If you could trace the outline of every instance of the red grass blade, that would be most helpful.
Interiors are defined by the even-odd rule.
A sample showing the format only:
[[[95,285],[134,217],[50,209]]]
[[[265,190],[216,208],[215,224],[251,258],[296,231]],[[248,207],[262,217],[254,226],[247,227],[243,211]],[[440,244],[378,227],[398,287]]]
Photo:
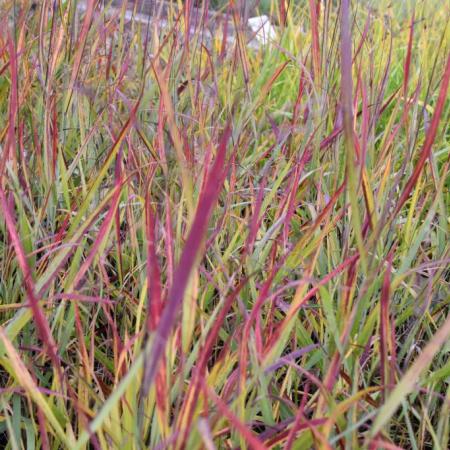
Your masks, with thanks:
[[[116,185],[115,190],[111,204],[106,217],[101,226],[98,232],[97,237],[86,260],[83,263],[74,280],[73,285],[76,289],[81,281],[83,277],[91,265],[97,253],[98,249],[102,243],[108,230],[110,227],[113,220],[119,203],[122,185],[121,183]]]
[[[182,441],[185,441],[189,432],[193,417],[193,412],[196,407],[199,394],[202,387],[202,383],[207,367],[207,363],[213,349],[213,346],[219,334],[222,325],[232,305],[248,280],[244,279],[227,298],[215,321],[213,326],[208,334],[207,339],[199,355],[190,386],[190,388],[186,395],[186,399],[183,408],[183,412],[179,417],[183,419],[185,416],[186,418],[184,433],[182,437]]]
[[[156,252],[156,220],[154,208],[151,204],[150,195],[147,195],[146,202],[146,222],[147,244],[147,272],[148,294],[148,306],[147,327],[147,331],[150,332],[155,330],[157,326],[163,309],[160,268]]]
[[[212,389],[206,388],[208,397],[213,401],[222,415],[225,416],[247,442],[251,449],[258,450],[265,450],[267,447],[248,429],[246,425],[242,423],[223,401]]]
[[[81,31],[78,40],[77,47],[77,51],[75,55],[74,60],[68,91],[69,96],[65,105],[66,113],[69,106],[72,93],[75,83],[77,77],[81,66],[82,60],[88,34],[93,17],[96,0],[87,0],[87,5],[83,23]]]
[[[427,133],[420,157],[416,165],[412,174],[408,180],[392,215],[396,215],[400,210],[408,198],[423,169],[426,161],[429,158],[437,132],[439,123],[447,97],[447,92],[450,79],[450,53],[447,58],[446,66],[443,77],[437,102],[432,120]]]
[[[24,277],[23,281],[27,295],[30,307],[32,311],[38,333],[46,348],[49,356],[57,369],[62,381],[62,372],[56,344],[51,333],[50,327],[44,314],[40,307],[36,296],[32,273],[27,261],[25,252],[16,229],[15,222],[12,211],[5,194],[0,185],[0,205],[6,225],[8,231],[15,251],[17,260]]]
[[[313,63],[315,82],[320,83],[321,76],[320,61],[320,53],[319,30],[319,22],[320,6],[320,2],[313,0],[309,0],[310,18],[311,22],[312,44]]]
[[[167,297],[167,303],[160,320],[158,327],[155,332],[155,338],[149,358],[145,363],[145,373],[143,383],[143,392],[146,396],[156,374],[159,363],[164,354],[165,346],[177,317],[189,279],[197,259],[207,230],[207,226],[215,203],[218,198],[227,170],[225,163],[227,143],[231,135],[231,128],[229,124],[223,133],[214,164],[209,174],[206,186],[200,197],[194,219],[183,251],[178,266],[175,271],[172,285]]]

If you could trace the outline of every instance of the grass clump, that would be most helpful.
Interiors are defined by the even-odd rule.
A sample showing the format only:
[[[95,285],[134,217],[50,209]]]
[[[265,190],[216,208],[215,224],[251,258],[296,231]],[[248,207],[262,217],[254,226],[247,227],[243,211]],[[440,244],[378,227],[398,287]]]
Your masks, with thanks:
[[[36,2],[1,2],[0,57],[0,434],[4,448],[140,449],[317,448],[448,448],[450,403],[449,228],[449,8],[445,2],[313,2],[270,2],[270,13],[279,25],[276,39],[261,48],[247,47],[248,36],[239,31],[234,42],[226,46],[226,30],[217,26],[213,41],[205,38],[208,24],[200,20],[188,34],[181,2],[175,6],[165,28],[126,19],[124,11],[90,1],[83,13],[74,1]]]

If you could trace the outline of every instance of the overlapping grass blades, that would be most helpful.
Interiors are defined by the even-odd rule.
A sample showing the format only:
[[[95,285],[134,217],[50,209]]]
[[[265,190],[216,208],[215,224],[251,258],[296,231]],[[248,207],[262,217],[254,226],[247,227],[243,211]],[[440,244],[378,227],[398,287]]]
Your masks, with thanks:
[[[261,2],[278,27],[276,39],[267,46],[251,47],[235,2],[202,2],[203,12],[214,3],[238,29],[232,43],[227,28],[217,26],[211,42],[204,19],[188,32],[188,11],[194,1],[173,1],[165,26],[129,19],[131,0],[118,10],[107,1],[88,0],[82,9],[75,0],[2,0],[0,9],[0,439],[2,448],[152,449],[307,448],[448,448],[450,415],[449,228],[450,10],[446,2],[332,1],[305,0]]]

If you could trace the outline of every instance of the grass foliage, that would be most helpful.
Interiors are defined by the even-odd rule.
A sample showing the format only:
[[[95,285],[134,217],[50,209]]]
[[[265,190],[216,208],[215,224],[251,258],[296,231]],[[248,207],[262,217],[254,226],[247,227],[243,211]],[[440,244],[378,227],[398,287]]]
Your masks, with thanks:
[[[447,1],[266,1],[279,28],[276,40],[258,49],[246,46],[248,36],[239,31],[234,45],[224,45],[224,29],[216,27],[213,42],[205,40],[207,24],[198,19],[194,33],[187,33],[187,14],[178,13],[192,2],[176,2],[166,28],[125,20],[125,9],[114,11],[89,0],[86,12],[77,11],[76,0],[0,1],[0,436],[5,449],[236,449],[331,449],[447,449],[449,445],[450,404],[449,230],[450,66],[450,9]],[[240,22],[230,0],[228,12],[236,25]]]

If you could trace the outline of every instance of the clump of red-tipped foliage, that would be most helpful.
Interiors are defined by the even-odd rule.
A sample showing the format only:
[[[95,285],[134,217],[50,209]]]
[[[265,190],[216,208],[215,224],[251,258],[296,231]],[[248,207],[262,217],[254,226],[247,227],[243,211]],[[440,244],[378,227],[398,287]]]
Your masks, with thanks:
[[[449,8],[439,0],[423,3],[309,0],[256,2],[256,9],[277,26],[276,32],[263,37],[246,25],[242,1],[213,2],[168,2],[155,19],[156,9],[140,10],[133,2],[57,0],[39,2],[4,0],[0,5],[0,434],[2,448],[149,449],[447,448],[449,444],[449,222]]]

